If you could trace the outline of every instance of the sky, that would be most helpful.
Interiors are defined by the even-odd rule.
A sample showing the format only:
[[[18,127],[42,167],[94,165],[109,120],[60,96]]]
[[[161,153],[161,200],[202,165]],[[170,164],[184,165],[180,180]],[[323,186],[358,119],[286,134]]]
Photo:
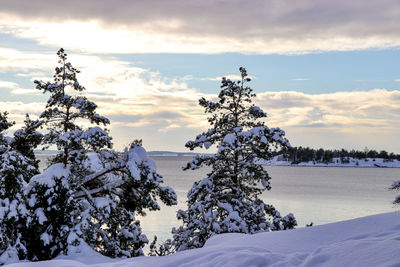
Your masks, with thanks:
[[[68,1],[50,0],[22,0],[16,1],[0,0],[0,112],[9,111],[9,118],[18,122],[14,129],[20,127],[26,112],[37,118],[43,110],[48,96],[35,89],[34,80],[51,81],[54,69],[57,65],[56,51],[62,46],[66,51],[70,62],[81,71],[78,77],[80,83],[86,87],[85,95],[98,105],[98,112],[111,120],[110,130],[116,149],[121,149],[135,139],[142,139],[146,150],[188,151],[183,144],[209,128],[206,117],[197,100],[202,97],[213,99],[219,93],[221,76],[237,79],[241,65],[245,67],[252,79],[250,85],[257,94],[254,102],[268,113],[266,125],[283,129],[292,145],[338,149],[372,149],[400,153],[400,40],[400,2],[393,0],[318,1],[314,0],[258,0],[248,1],[226,0],[151,0],[147,1],[125,0],[72,0]]]

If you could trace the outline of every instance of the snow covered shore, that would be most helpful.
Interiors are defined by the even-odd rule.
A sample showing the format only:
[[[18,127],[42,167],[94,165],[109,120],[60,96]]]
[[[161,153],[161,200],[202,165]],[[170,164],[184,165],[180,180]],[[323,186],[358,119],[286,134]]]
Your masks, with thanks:
[[[301,162],[294,165],[291,161],[281,160],[281,156],[275,156],[270,160],[262,163],[271,166],[297,166],[320,167],[371,167],[394,168],[400,168],[400,161],[396,160],[390,161],[385,160],[381,158],[369,158],[363,159],[349,158],[347,162],[342,162],[340,158],[333,158],[331,162],[327,163],[308,161],[310,162]]]
[[[278,266],[361,266],[366,267],[371,266],[400,266],[400,212],[392,212],[324,225],[285,231],[269,232],[251,235],[237,234],[225,234],[212,237],[203,248],[185,251],[164,257],[142,257],[126,259],[110,259],[100,255],[84,247],[74,255],[50,261],[32,263],[24,262],[8,265],[14,267],[26,267],[75,266],[79,267],[90,266],[120,267],[131,266],[139,267],[160,266]]]

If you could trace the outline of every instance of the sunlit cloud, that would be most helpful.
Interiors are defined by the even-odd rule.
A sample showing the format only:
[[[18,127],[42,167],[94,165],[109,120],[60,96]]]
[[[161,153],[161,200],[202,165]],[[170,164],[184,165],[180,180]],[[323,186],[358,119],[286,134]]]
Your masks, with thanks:
[[[23,120],[25,118],[26,112],[30,114],[32,118],[38,118],[41,112],[44,107],[44,103],[36,102],[25,103],[18,101],[0,101],[0,112],[8,111],[10,120],[15,121],[20,124],[22,124]]]
[[[323,122],[328,126],[332,124],[336,125],[339,124],[350,128],[358,125],[383,126],[391,127],[396,126],[400,126],[400,91],[390,91],[383,89],[374,89],[374,90],[358,92],[338,92],[326,94],[309,94],[298,92],[270,92],[258,94],[258,103],[273,114],[271,120],[280,125],[293,126],[299,127],[306,126],[311,123],[316,123]],[[289,117],[299,118],[296,121],[287,117]]]
[[[64,5],[62,9],[58,8],[57,1],[34,1],[22,0],[17,2],[7,1],[2,4],[0,15],[0,32],[10,34],[16,37],[37,41],[40,45],[66,48],[93,53],[204,53],[208,54],[232,52],[264,54],[295,54],[316,53],[328,51],[344,51],[377,48],[391,48],[400,46],[400,35],[396,26],[400,24],[398,13],[400,8],[396,0],[378,1],[371,0],[361,1],[317,1],[313,0],[297,1],[256,0],[245,6],[242,1],[187,1],[183,4],[179,0],[167,1],[125,1],[121,0],[111,1],[70,1],[68,6]]]
[[[395,141],[400,130],[400,90],[390,91],[383,89],[376,89],[363,92],[340,92],[324,94],[309,94],[298,92],[270,92],[258,94],[257,103],[269,113],[268,124],[274,127],[278,126],[286,130],[294,145],[338,148],[338,144],[346,148],[363,148],[373,140],[374,146],[378,146],[382,149],[400,151],[400,145]]]
[[[5,81],[1,81],[0,79],[0,88],[4,88],[11,89],[18,88],[18,84],[14,82]]]
[[[103,57],[84,55],[69,54],[68,58],[81,72],[78,76],[78,80],[86,89],[86,96],[98,105],[98,112],[112,119],[111,130],[121,127],[129,127],[133,129],[147,127],[157,132],[167,132],[175,129],[184,128],[195,129],[206,125],[201,108],[196,105],[201,95],[196,89],[190,87],[182,80],[165,78],[158,73],[134,66],[127,62],[110,57]],[[57,58],[54,54],[50,57],[46,55],[40,56],[34,53],[19,51],[12,49],[8,49],[8,56],[0,57],[0,70],[15,72],[14,76],[27,78],[31,80],[40,79],[44,81],[52,81],[52,70],[57,64]],[[4,102],[0,103],[0,111],[8,110],[10,119],[16,121],[20,127],[26,112],[37,116],[45,109],[45,102],[26,103],[20,102]],[[0,90],[7,90],[12,94],[42,94],[33,84],[31,89],[23,89],[17,83],[9,81],[0,81]],[[43,61],[48,64],[46,73],[41,72]],[[20,58],[26,60],[25,64],[17,63]],[[116,139],[116,146],[120,148],[121,142]]]
[[[112,57],[103,57],[71,53],[68,58],[81,72],[78,76],[80,83],[86,87],[86,96],[97,104],[99,113],[110,118],[112,122],[110,127],[117,149],[137,138],[142,138],[150,145],[149,149],[173,149],[180,146],[184,152],[183,143],[195,137],[197,133],[210,127],[202,108],[198,104],[198,98],[216,99],[216,94],[206,94],[188,85],[186,78],[165,78],[161,74]],[[310,94],[292,91],[259,93],[254,101],[268,113],[267,124],[272,127],[280,127],[285,130],[293,145],[331,146],[335,147],[339,144],[351,148],[363,148],[368,140],[374,140],[378,146],[391,151],[400,151],[400,147],[397,143],[397,134],[400,130],[400,90],[375,89],[367,91],[340,92],[321,94]],[[52,70],[56,65],[57,57],[53,54],[39,54],[8,49],[9,54],[0,54],[0,71],[11,71],[18,77],[22,74],[24,78],[51,81]],[[45,101],[0,101],[0,111],[8,110],[10,118],[21,125],[26,112],[37,118],[45,106]],[[40,92],[33,87],[25,89],[14,81],[0,80],[0,90],[6,90],[14,94],[21,93],[25,95]],[[377,135],[383,137],[376,142]],[[227,75],[233,79],[239,77]],[[18,60],[24,60],[24,64]]]
[[[37,94],[38,92],[37,90],[33,89],[26,89],[20,88],[18,84],[14,82],[5,81],[1,81],[0,79],[0,90],[3,89],[3,90],[5,89],[9,90],[11,94],[17,94],[15,95],[22,94]]]

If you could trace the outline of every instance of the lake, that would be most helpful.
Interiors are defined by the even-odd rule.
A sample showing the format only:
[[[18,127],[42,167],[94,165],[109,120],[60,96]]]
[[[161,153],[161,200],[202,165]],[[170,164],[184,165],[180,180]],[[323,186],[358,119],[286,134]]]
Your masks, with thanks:
[[[350,219],[375,214],[394,211],[400,208],[392,204],[397,192],[387,190],[393,181],[400,179],[400,168],[363,168],[341,167],[301,167],[279,166],[266,166],[271,178],[271,190],[266,192],[262,196],[265,203],[272,204],[284,215],[290,212],[294,213],[300,228],[311,222],[317,225]],[[174,188],[178,196],[178,205],[171,207],[162,206],[161,211],[148,212],[147,216],[140,218],[142,228],[150,240],[156,235],[162,240],[170,237],[171,228],[179,226],[181,222],[176,220],[176,210],[185,208],[186,195],[194,181],[204,178],[209,170],[204,168],[194,171],[182,171],[181,167],[191,160],[191,157],[151,156],[156,161],[158,173],[164,177],[165,184]]]
[[[393,181],[400,179],[400,168],[364,168],[342,167],[302,167],[280,166],[265,166],[271,177],[271,190],[266,192],[262,196],[265,203],[272,204],[284,215],[290,212],[294,213],[300,228],[311,222],[317,225],[350,219],[375,214],[399,210],[400,206],[391,204],[397,194],[388,190]],[[148,212],[146,217],[139,217],[143,231],[151,241],[156,234],[161,241],[171,237],[170,231],[172,227],[180,226],[180,221],[176,220],[176,210],[185,209],[186,194],[195,181],[205,177],[209,169],[204,168],[194,171],[182,171],[182,167],[193,157],[156,156],[152,156],[157,165],[157,171],[164,177],[165,185],[173,187],[178,196],[178,205],[171,207],[161,205],[161,210]],[[42,160],[41,167],[45,166],[44,160],[49,156],[38,156]]]

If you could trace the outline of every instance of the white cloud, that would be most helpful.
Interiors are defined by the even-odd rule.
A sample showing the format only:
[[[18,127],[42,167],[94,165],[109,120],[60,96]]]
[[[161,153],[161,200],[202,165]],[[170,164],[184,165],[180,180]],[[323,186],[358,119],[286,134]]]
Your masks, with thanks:
[[[323,1],[307,0],[294,2],[289,0],[256,0],[245,6],[242,1],[185,1],[184,5],[180,0],[164,1],[125,1],[121,0],[109,1],[70,1],[68,6],[64,5],[62,9],[56,8],[61,1],[49,0],[34,1],[22,0],[17,2],[8,1],[2,2],[2,8],[0,12],[0,32],[11,34],[19,38],[25,38],[36,41],[40,44],[96,53],[221,53],[230,52],[272,54],[293,54],[316,53],[326,51],[342,51],[379,48],[400,47],[400,34],[396,25],[400,24],[399,12],[400,8],[396,0],[378,1],[373,0],[357,1]]]
[[[13,94],[37,94],[38,92],[37,90],[33,89],[26,89],[20,88],[18,84],[14,82],[0,80],[0,89],[7,89]]]
[[[36,89],[26,89],[20,88],[16,88],[12,90],[11,89],[11,93],[17,95],[27,95],[31,94],[40,95],[40,92]]]
[[[19,77],[45,77],[45,73],[41,72],[37,71],[39,72],[33,72],[21,73],[17,73],[16,76]]]
[[[291,80],[298,81],[307,81],[311,79],[307,78],[294,78]]]
[[[201,80],[218,81],[222,81],[220,80],[224,77],[233,81],[237,81],[242,79],[240,75],[228,74],[230,75],[221,76],[210,78],[197,78],[197,79]],[[248,75],[247,77],[253,80],[256,78],[253,76]],[[192,77],[192,79],[196,79],[194,78]]]
[[[344,51],[377,48],[390,48],[400,46],[400,36],[386,37],[367,36],[361,39],[344,36],[330,36],[305,39],[301,37],[291,38],[286,37],[266,39],[259,37],[252,37],[251,43],[245,38],[233,38],[222,35],[206,35],[200,36],[184,33],[165,33],[156,31],[156,28],[148,30],[138,27],[129,28],[116,26],[112,29],[107,28],[95,21],[85,22],[66,22],[57,24],[47,23],[37,23],[29,21],[19,23],[18,30],[10,32],[17,37],[29,39],[37,41],[41,45],[57,47],[62,46],[69,49],[93,53],[202,53],[211,54],[231,52],[265,54],[304,54],[325,51]]]
[[[11,89],[18,88],[18,84],[14,82],[4,81],[0,80],[0,88]]]
[[[127,62],[110,57],[103,57],[84,55],[68,54],[68,60],[82,72],[78,76],[79,82],[86,87],[86,96],[98,104],[100,114],[113,117],[111,128],[117,128],[123,126],[134,128],[143,127],[150,127],[156,131],[166,132],[180,127],[185,128],[195,128],[202,124],[203,118],[202,111],[197,105],[198,100],[201,96],[195,89],[189,88],[185,82],[177,79],[168,79],[163,77],[158,73],[134,66]],[[0,52],[0,70],[16,72],[15,76],[21,76],[33,79],[42,79],[35,76],[45,74],[39,71],[44,63],[48,64],[46,70],[54,69],[58,57],[54,54],[50,56],[8,49],[8,56],[2,57]],[[11,118],[16,118],[23,115],[27,112],[38,115],[44,108],[45,103],[38,103],[8,102],[0,102],[0,107],[5,108],[11,113]],[[0,85],[14,94],[42,94],[34,88],[34,83],[31,89],[23,89],[16,82],[0,81]],[[43,77],[44,81],[52,81],[50,70],[47,77]],[[22,65],[18,59],[24,59],[26,63]],[[117,146],[121,145],[117,139]]]
[[[217,96],[203,94],[194,88],[190,88],[183,79],[166,79],[161,75],[114,58],[71,54],[68,59],[82,72],[78,75],[79,82],[87,88],[86,95],[98,104],[100,114],[108,116],[112,119],[111,131],[119,137],[114,139],[116,146],[120,147],[133,138],[144,138],[150,145],[149,149],[169,149],[175,146],[177,151],[189,139],[209,127],[203,110],[198,104],[198,99],[203,96],[209,99]],[[300,145],[341,147],[345,145],[350,148],[367,146],[372,148],[375,143],[379,145],[376,149],[383,149],[400,152],[400,146],[397,141],[400,130],[400,91],[389,91],[382,88],[363,92],[340,92],[325,94],[309,94],[298,92],[267,92],[258,94],[255,102],[270,114],[266,124],[272,127],[282,127],[294,145]],[[30,73],[36,75],[45,63],[49,64],[43,69],[48,72],[49,81],[51,76],[49,70],[56,66],[56,55],[39,55],[10,49],[8,58],[0,56],[0,70],[11,69],[19,73]],[[2,101],[0,105],[2,111],[9,110],[11,118],[21,122],[26,112],[38,115],[45,107],[45,102],[20,102]],[[0,86],[13,90],[24,90],[15,82],[1,81]],[[20,63],[18,59],[26,59],[26,64]],[[140,137],[140,133],[146,134]]]
[[[266,121],[270,127],[280,127],[286,131],[289,138],[293,145],[338,148],[362,148],[366,146],[376,149],[385,149],[389,151],[400,152],[400,146],[397,141],[400,130],[400,91],[389,91],[382,89],[378,89],[365,92],[344,92],[328,94],[312,95],[295,92],[271,92],[259,94],[256,100],[257,104],[267,111],[269,116]],[[134,138],[143,138],[149,149],[170,149],[182,151],[184,142],[194,137],[200,132],[209,128],[204,112],[197,104],[197,100],[201,95],[197,93],[190,97],[183,94],[164,93],[160,95],[142,95],[142,98],[130,99],[118,99],[114,101],[94,100],[99,106],[99,113],[109,117],[112,121],[111,132],[119,137],[114,139],[118,149]],[[37,115],[44,107],[44,103],[0,102],[0,106],[8,108],[12,118],[17,118],[21,121],[25,112],[32,112]],[[208,94],[207,98],[214,97]],[[95,100],[89,95],[90,99]]]
[[[388,151],[400,152],[400,145],[397,141],[400,130],[400,90],[390,91],[383,89],[375,89],[370,91],[348,92],[340,92],[325,94],[309,94],[298,92],[268,92],[257,95],[256,103],[266,110],[269,116],[268,125],[283,128],[286,132],[292,144],[298,146],[309,146],[314,147],[360,149],[366,146],[379,150],[384,149]]]
[[[36,102],[24,103],[20,101],[0,101],[0,112],[2,112],[6,111],[10,114],[11,120],[14,116],[14,118],[24,118],[26,113],[29,113],[37,117],[42,111],[45,105],[45,103]]]
[[[36,70],[49,71],[53,69],[54,64],[55,60],[54,53],[41,53],[25,52],[10,48],[0,47],[0,71],[9,71],[28,72],[32,70]]]

